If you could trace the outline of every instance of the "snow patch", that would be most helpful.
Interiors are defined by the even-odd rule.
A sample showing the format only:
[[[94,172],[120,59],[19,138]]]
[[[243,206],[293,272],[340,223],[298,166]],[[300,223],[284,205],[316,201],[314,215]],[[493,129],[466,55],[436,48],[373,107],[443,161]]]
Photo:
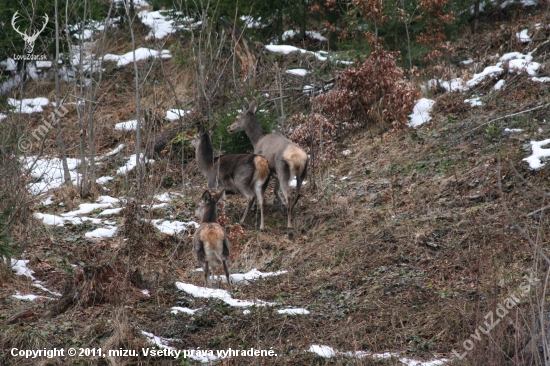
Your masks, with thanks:
[[[184,195],[180,193],[172,192],[165,192],[165,193],[158,195],[154,195],[154,198],[159,201],[164,202],[170,202],[177,197],[183,197]]]
[[[166,113],[166,119],[170,120],[171,121],[179,119],[179,118],[191,113],[191,110],[175,109],[169,109]]]
[[[532,76],[536,75],[536,71],[540,68],[541,64],[537,62],[532,62],[522,59],[515,59],[509,61],[508,66],[510,71],[514,71],[518,74],[525,72]]]
[[[295,315],[306,315],[311,313],[307,310],[302,308],[291,308],[289,309],[285,309],[276,311],[280,314]]]
[[[177,314],[181,312],[191,315],[193,315],[198,311],[202,309],[202,308],[195,309],[191,309],[186,307],[172,307],[171,309],[171,313],[173,314]]]
[[[121,167],[117,170],[117,175],[122,175],[126,174],[131,171],[136,167],[136,160],[137,154],[132,154],[128,159],[125,165]],[[152,163],[156,160],[146,158],[144,153],[140,153],[140,161],[142,161],[145,163]]]
[[[470,106],[473,107],[478,106],[482,106],[483,104],[480,99],[480,97],[474,97],[470,99],[465,99],[464,102],[466,103],[470,103]]]
[[[441,79],[439,79],[439,86],[443,88],[448,92],[457,91],[464,91],[468,89],[468,87],[464,85],[464,81],[460,78],[456,78],[449,81],[445,81]],[[434,79],[432,79],[428,81],[428,87],[431,88],[435,88],[438,86],[438,82]]]
[[[530,168],[534,170],[543,167],[546,163],[542,163],[541,159],[545,157],[550,157],[550,149],[543,149],[543,146],[550,144],[550,138],[542,141],[531,141],[532,155],[522,160],[525,161],[529,164]]]
[[[531,80],[535,82],[545,83],[546,82],[550,82],[550,77],[533,77]]]
[[[27,185],[27,187],[31,194],[38,195],[48,191],[48,190],[60,187],[64,184],[62,161],[57,158],[48,158],[38,159],[34,156],[29,156],[31,157],[22,158],[23,162],[22,164],[24,169],[28,171],[32,166],[32,171],[28,172],[36,181]],[[67,160],[71,180],[76,185],[80,175],[75,171],[81,160],[69,158]]]
[[[151,220],[151,224],[157,228],[160,231],[165,234],[171,235],[178,234],[183,231],[187,231],[188,226],[193,226],[197,229],[200,225],[197,222],[193,221],[186,222],[176,221],[171,222],[166,220],[162,222],[162,219],[158,219],[154,220]]]
[[[146,60],[150,58],[155,58],[159,57],[164,58],[170,58],[172,57],[169,50],[158,51],[147,48],[142,48],[135,49],[135,60],[137,61]],[[106,61],[117,61],[117,67],[128,65],[134,61],[134,56],[132,51],[122,55],[106,54],[103,59]]]
[[[79,209],[77,210],[61,214],[61,216],[66,217],[72,217],[89,213],[97,209],[102,208],[112,207],[112,203],[84,203],[79,205]]]
[[[163,338],[156,336],[152,333],[147,332],[145,331],[141,331],[141,333],[145,335],[150,343],[154,344],[160,348],[171,350],[175,350],[175,348],[168,345],[165,343],[172,341],[176,341],[175,339],[165,338]]]
[[[41,202],[41,205],[45,206],[49,206],[50,205],[54,202],[52,198],[54,197],[52,196],[48,196],[46,199]]]
[[[21,295],[20,292],[17,291],[15,295],[11,295],[15,298],[22,300],[34,301],[38,299],[43,298],[50,300],[54,300],[54,298],[49,297],[30,294],[26,295]]]
[[[299,76],[304,76],[308,74],[308,71],[305,69],[288,69],[290,70],[286,70],[286,73]]]
[[[501,67],[493,66],[487,66],[481,73],[475,74],[474,75],[472,79],[466,82],[466,86],[468,87],[472,87],[477,85],[483,81],[486,77],[492,78],[502,74],[504,71]]]
[[[34,213],[33,216],[38,219],[43,221],[44,225],[64,227],[64,221],[63,217],[62,217],[55,215],[50,214]]]
[[[161,39],[175,32],[176,28],[174,25],[174,20],[169,20],[168,16],[164,15],[159,11],[151,11],[144,10],[138,13],[138,17],[140,18],[142,23],[152,29],[146,37],[146,41],[153,38],[157,39]]]
[[[516,36],[520,42],[525,43],[531,42],[531,39],[529,35],[528,34],[528,29],[525,29],[520,32],[521,33],[516,33]]]
[[[432,117],[431,117],[429,113],[436,101],[425,98],[421,98],[416,104],[413,109],[413,113],[409,116],[410,120],[408,124],[410,128],[411,127],[417,127],[425,123],[430,121]]]
[[[274,303],[265,302],[260,300],[252,301],[236,299],[232,298],[228,291],[220,289],[216,289],[201,287],[196,286],[191,284],[180,282],[176,282],[176,287],[181,290],[195,297],[204,298],[216,298],[226,303],[231,306],[238,307],[263,306],[277,305]]]
[[[34,113],[40,113],[44,111],[42,107],[49,104],[49,100],[47,98],[40,97],[36,98],[29,98],[21,100],[14,99],[12,98],[8,98],[8,104],[13,107],[15,107],[14,112],[19,113],[23,113],[27,114]]]
[[[96,178],[96,183],[101,184],[105,184],[114,179],[113,177],[107,176],[103,176],[105,177],[101,177],[97,179]]]
[[[41,289],[46,292],[48,292],[56,296],[61,296],[61,294],[50,290],[46,288],[42,285],[42,281],[37,280],[33,275],[34,271],[26,267],[29,261],[30,260],[21,260],[13,259],[11,267],[16,273],[18,275],[29,277],[34,283],[33,285]]]
[[[111,209],[107,209],[103,211],[98,215],[100,216],[106,216],[118,214],[123,208],[115,208]]]
[[[137,120],[130,120],[128,121],[115,124],[115,130],[123,132],[134,131],[137,129]]]
[[[119,203],[120,201],[120,199],[109,196],[99,196],[96,202],[101,204],[114,203]]]
[[[261,278],[265,278],[273,276],[278,276],[287,273],[287,271],[268,272],[264,273],[255,268],[244,274],[234,273],[236,274],[230,274],[230,279],[233,284],[241,284],[246,285],[250,283],[251,281],[256,280]],[[222,276],[221,279],[223,282],[227,282],[225,276]]]
[[[306,31],[305,34],[308,37],[312,39],[317,40],[321,42],[326,42],[329,40],[328,39],[320,34],[320,33],[312,31]],[[286,30],[282,35],[282,40],[285,41],[294,38],[295,36],[299,34],[299,32],[294,30]]]
[[[115,226],[110,226],[106,228],[98,228],[90,232],[85,233],[85,237],[90,238],[100,238],[113,237],[117,231],[117,227]]]

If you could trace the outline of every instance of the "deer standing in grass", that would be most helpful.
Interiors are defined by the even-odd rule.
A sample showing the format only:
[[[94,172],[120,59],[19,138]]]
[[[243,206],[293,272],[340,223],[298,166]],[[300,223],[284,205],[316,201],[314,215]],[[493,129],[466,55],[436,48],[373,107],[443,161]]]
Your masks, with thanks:
[[[207,180],[209,189],[216,189],[218,184],[225,189],[224,194],[243,194],[248,200],[248,205],[240,221],[241,225],[245,220],[247,215],[255,200],[260,208],[260,230],[264,230],[264,215],[263,211],[264,201],[264,194],[269,182],[270,172],[269,165],[267,159],[262,156],[253,154],[233,154],[214,157],[213,148],[210,136],[216,128],[217,121],[207,131],[200,133],[192,140],[191,145],[196,149],[196,160],[198,168]]]
[[[245,99],[242,112],[237,117],[235,122],[226,129],[231,134],[241,131],[245,131],[252,143],[255,153],[266,157],[268,161],[270,170],[276,179],[275,190],[275,194],[279,200],[285,205],[287,213],[287,225],[289,238],[293,236],[291,215],[292,211],[300,196],[301,186],[307,174],[307,167],[309,159],[307,155],[303,149],[277,132],[266,133],[262,128],[255,116],[257,108],[257,103],[255,99],[250,103]],[[297,181],[295,197],[290,201],[289,194],[290,182],[295,176]],[[283,198],[280,196],[279,189],[281,188],[283,194]]]
[[[195,210],[195,215],[201,218],[201,224],[195,233],[194,240],[194,253],[204,272],[205,287],[209,287],[209,274],[211,269],[211,280],[214,281],[214,274],[216,269],[223,265],[228,285],[231,288],[228,265],[230,255],[229,250],[229,242],[225,234],[224,228],[217,223],[216,205],[223,194],[223,190],[219,192],[213,198],[208,190],[203,193],[199,207]]]

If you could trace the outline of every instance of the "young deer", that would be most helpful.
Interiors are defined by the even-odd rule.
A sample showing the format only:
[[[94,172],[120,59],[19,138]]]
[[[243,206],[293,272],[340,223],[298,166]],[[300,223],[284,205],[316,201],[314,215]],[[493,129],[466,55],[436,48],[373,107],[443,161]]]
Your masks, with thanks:
[[[263,211],[264,201],[264,194],[269,182],[270,172],[269,165],[267,159],[262,156],[253,154],[237,154],[223,155],[219,157],[214,157],[212,144],[210,135],[215,131],[216,123],[214,123],[207,131],[200,133],[192,140],[191,145],[196,149],[196,159],[198,168],[206,179],[210,189],[217,189],[216,185],[218,184],[226,190],[224,194],[236,194],[240,193],[246,197],[248,201],[247,207],[240,221],[241,225],[245,220],[248,212],[256,199],[260,210],[260,230],[264,230],[264,215]]]
[[[308,157],[303,149],[277,132],[266,133],[262,128],[255,116],[257,105],[256,99],[250,103],[245,99],[242,112],[237,117],[235,122],[226,129],[231,134],[244,130],[254,146],[254,153],[265,156],[268,161],[270,170],[276,178],[275,193],[280,202],[285,205],[287,212],[287,227],[289,231],[289,237],[293,237],[292,226],[291,213],[300,196],[301,185],[307,174]],[[289,192],[290,182],[296,176],[297,184],[295,198],[289,203]],[[280,197],[279,188],[281,187],[284,199]]]
[[[201,218],[201,224],[195,233],[194,240],[194,253],[204,272],[205,287],[209,287],[209,283],[208,276],[211,271],[213,282],[215,270],[219,267],[223,265],[228,285],[231,289],[228,266],[229,254],[229,242],[225,234],[224,228],[217,223],[216,205],[223,193],[223,190],[219,192],[213,198],[207,189],[202,196],[200,204],[195,213],[196,216]]]

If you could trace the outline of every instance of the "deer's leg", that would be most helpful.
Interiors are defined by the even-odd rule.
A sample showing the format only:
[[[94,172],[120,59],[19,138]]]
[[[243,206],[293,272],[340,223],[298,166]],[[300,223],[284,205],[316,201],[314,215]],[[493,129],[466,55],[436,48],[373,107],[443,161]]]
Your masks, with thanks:
[[[226,212],[226,193],[224,189],[222,197],[222,215],[225,216]]]
[[[205,283],[205,287],[209,287],[208,280],[209,270],[208,261],[205,261],[203,267],[204,277]]]
[[[288,180],[286,181],[282,181],[281,184],[282,192],[284,199],[283,203],[284,202],[287,213],[287,227],[288,229],[292,229],[291,213],[291,206],[289,203],[289,199],[288,195],[289,189],[289,184]]]
[[[260,230],[264,230],[264,215],[263,210],[264,202],[264,198],[263,193],[264,195],[265,190],[262,185],[256,184],[254,188],[255,192],[255,197],[257,200],[258,205],[260,209],[260,219],[261,217],[260,226]]]
[[[248,201],[248,203],[244,213],[240,221],[240,224],[243,224],[250,209],[254,203],[255,199],[253,192],[249,191],[244,191],[243,194],[244,194]]]
[[[229,272],[227,262],[228,261],[224,260],[222,261],[226,277],[229,288],[232,289],[231,283],[230,280]]]
[[[276,178],[275,181],[274,193],[278,200],[281,205],[284,205],[284,201],[285,202],[281,196],[280,191],[280,182],[278,178]]]

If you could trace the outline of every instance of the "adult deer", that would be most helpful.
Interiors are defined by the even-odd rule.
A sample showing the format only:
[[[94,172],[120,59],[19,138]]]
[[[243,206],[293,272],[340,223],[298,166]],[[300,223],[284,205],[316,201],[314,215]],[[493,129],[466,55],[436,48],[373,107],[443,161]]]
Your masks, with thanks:
[[[309,159],[307,155],[303,149],[277,132],[266,133],[262,128],[255,116],[257,108],[257,103],[255,99],[250,103],[245,98],[242,111],[237,117],[235,122],[226,129],[231,134],[244,130],[251,141],[254,148],[254,153],[265,156],[268,161],[270,170],[276,179],[275,189],[275,193],[280,202],[285,205],[287,213],[287,227],[289,231],[289,237],[293,237],[291,215],[292,211],[300,196],[301,186],[307,174],[307,167]],[[296,193],[294,199],[289,200],[289,192],[290,182],[295,176],[297,181],[296,188]],[[278,190],[281,189],[283,194],[282,199]]]
[[[215,129],[217,121],[207,130],[195,136],[191,143],[196,151],[196,160],[198,168],[207,181],[209,189],[216,189],[218,184],[226,190],[224,194],[236,194],[240,193],[246,197],[248,201],[247,207],[240,221],[241,225],[244,222],[249,211],[256,199],[260,210],[260,230],[264,230],[264,194],[269,182],[270,172],[269,165],[267,159],[262,156],[253,154],[233,154],[214,157],[211,135]]]
[[[199,207],[195,210],[195,215],[201,218],[201,224],[195,233],[194,240],[194,253],[204,272],[205,287],[209,287],[209,274],[211,269],[211,280],[213,280],[215,271],[217,268],[223,265],[228,285],[231,287],[228,265],[230,255],[229,250],[229,242],[225,234],[224,228],[217,223],[216,205],[223,194],[223,190],[219,192],[213,198],[208,190],[203,193]]]

